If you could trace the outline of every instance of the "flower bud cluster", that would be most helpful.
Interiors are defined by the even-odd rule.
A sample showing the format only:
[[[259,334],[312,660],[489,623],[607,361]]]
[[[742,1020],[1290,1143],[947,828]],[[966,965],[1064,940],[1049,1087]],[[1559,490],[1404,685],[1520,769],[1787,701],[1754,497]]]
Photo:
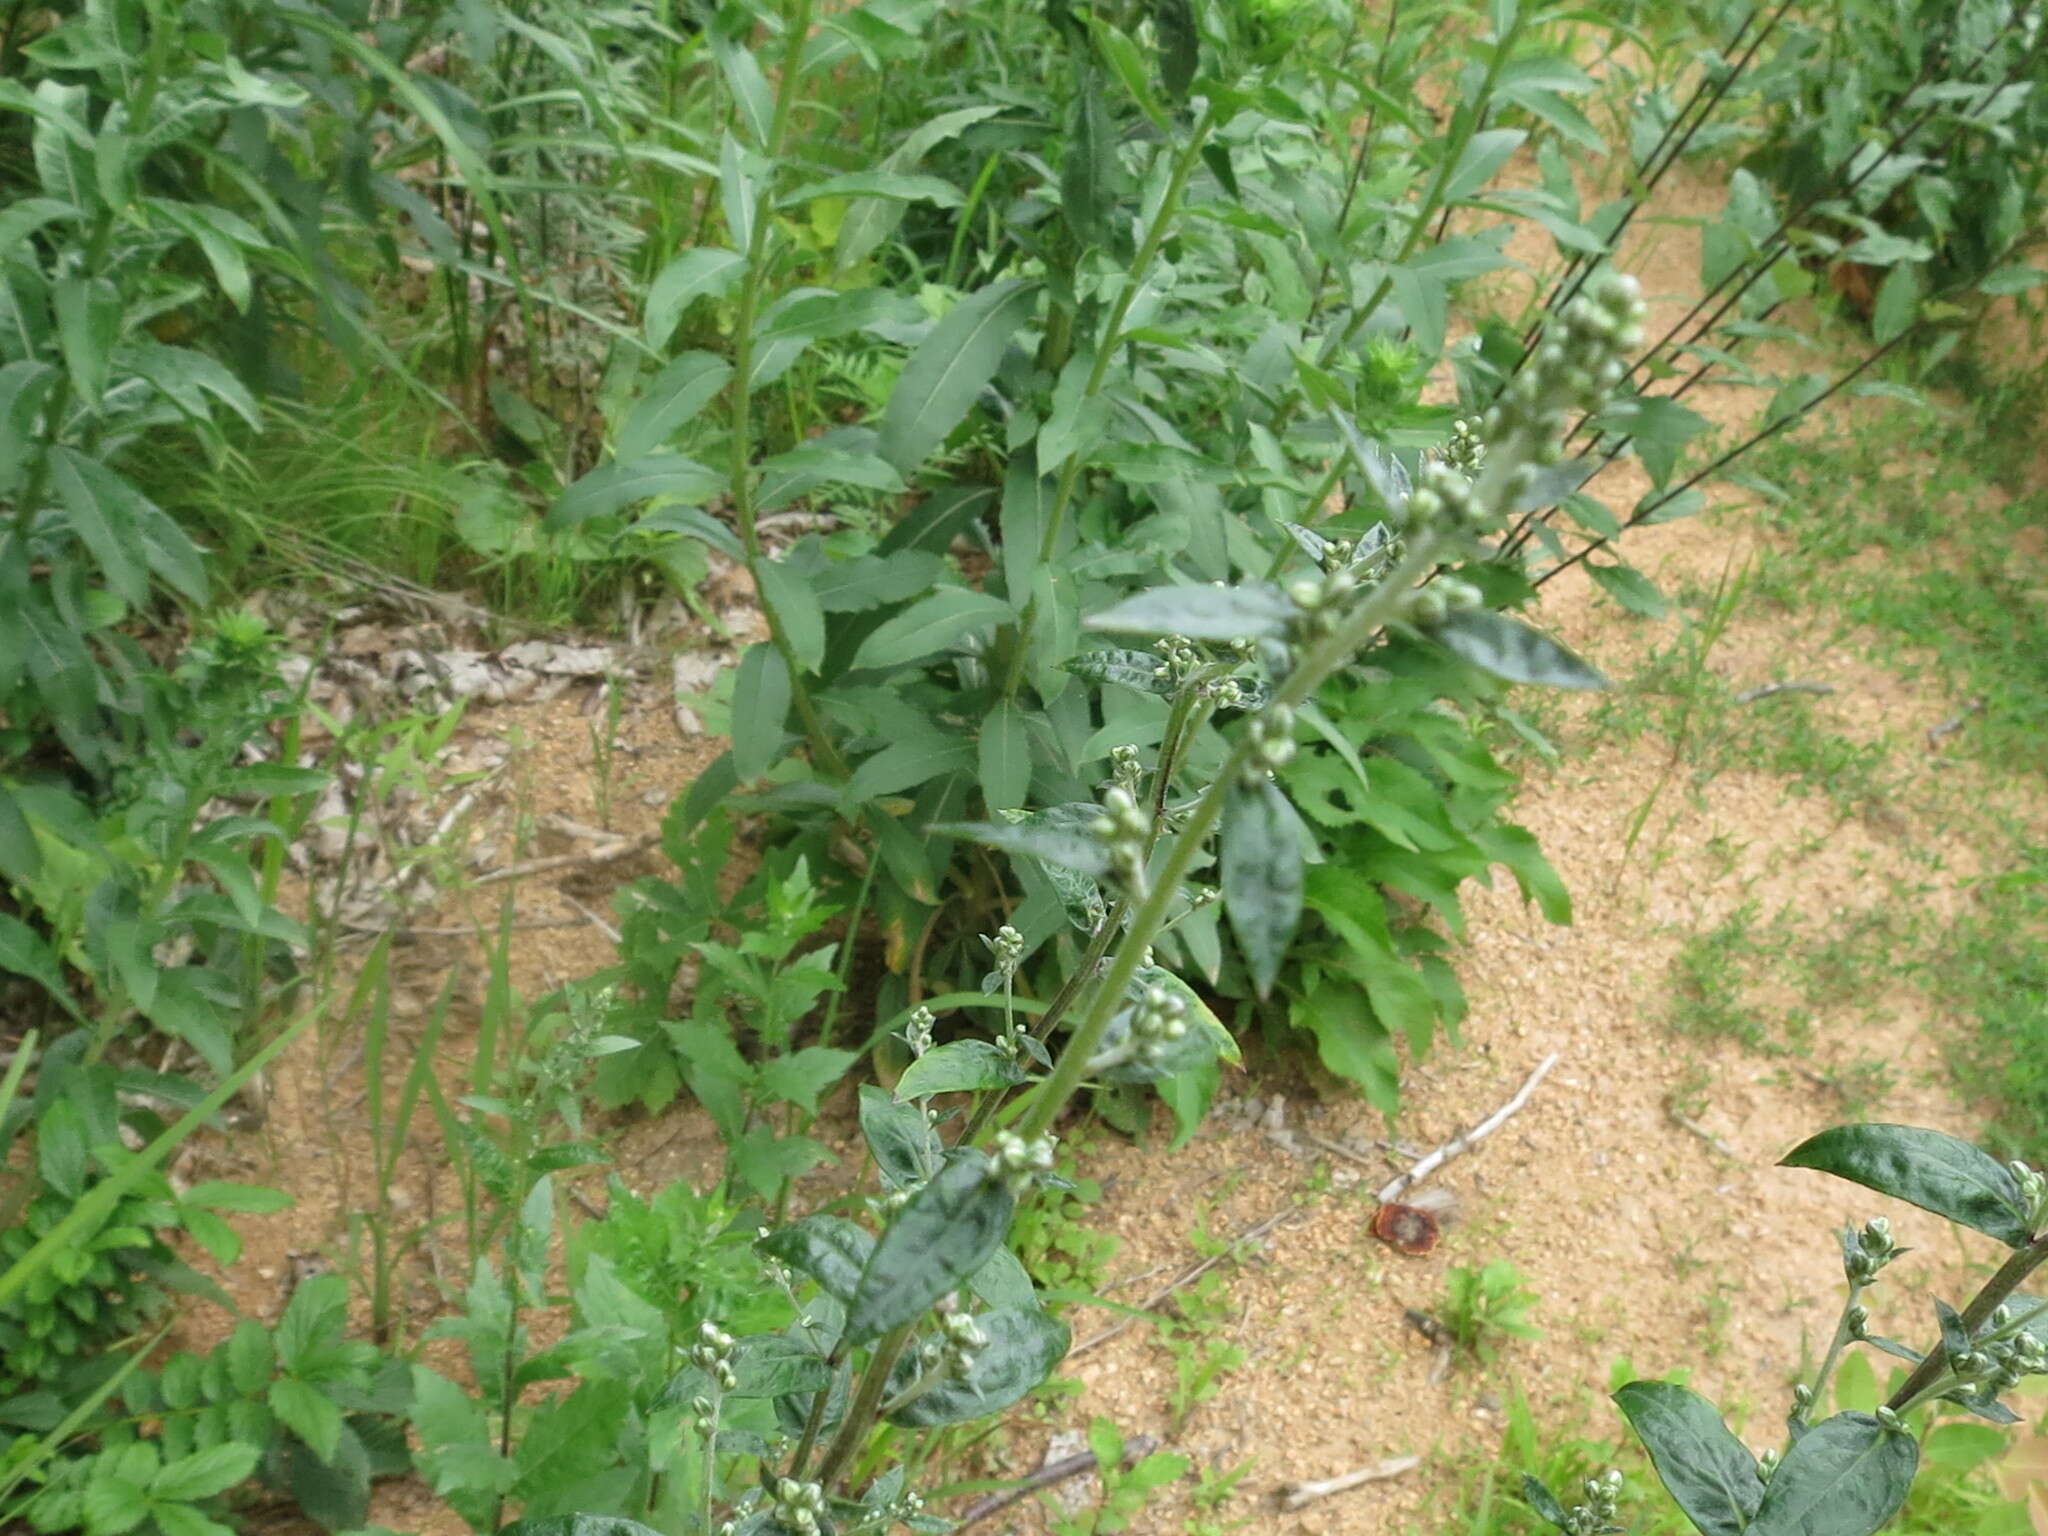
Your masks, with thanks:
[[[1401,618],[1418,628],[1429,629],[1441,624],[1451,614],[1474,610],[1482,605],[1483,597],[1477,586],[1454,577],[1445,577],[1407,593],[1403,600]]]
[[[1840,1239],[1843,1250],[1845,1275],[1850,1285],[1860,1288],[1872,1284],[1884,1268],[1904,1252],[1894,1241],[1887,1218],[1875,1217],[1859,1231],[1848,1228],[1841,1229]]]
[[[1050,1136],[1042,1136],[1028,1142],[1016,1133],[1005,1131],[995,1137],[992,1150],[990,1177],[1006,1184],[1014,1195],[1021,1195],[1038,1176],[1052,1172],[1055,1165],[1055,1140]]]
[[[1102,798],[1103,813],[1090,824],[1089,830],[1107,848],[1111,874],[1134,894],[1141,894],[1144,888],[1146,844],[1152,831],[1151,819],[1139,806],[1135,796],[1120,787],[1112,787]]]
[[[1184,637],[1173,636],[1161,639],[1152,647],[1165,659],[1153,669],[1153,676],[1157,679],[1177,685],[1187,676],[1203,664],[1204,658],[1193,642]]]
[[[1125,744],[1111,748],[1111,780],[1113,785],[1135,800],[1138,794],[1143,775],[1143,769],[1138,748]]]
[[[1421,532],[1435,527],[1457,532],[1476,530],[1484,513],[1472,480],[1452,466],[1438,461],[1426,461],[1419,469],[1414,487],[1400,515],[1404,531]]]
[[[697,1434],[709,1437],[715,1432],[717,1415],[715,1406],[711,1399],[700,1395],[692,1398],[691,1406],[694,1417],[693,1423]]]
[[[782,1523],[805,1536],[813,1536],[822,1529],[821,1522],[826,1510],[826,1501],[823,1486],[814,1482],[801,1482],[787,1477],[777,1480],[773,1501],[777,1517]]]
[[[902,1037],[915,1058],[920,1058],[932,1048],[935,1014],[928,1008],[921,1005],[913,1010],[902,1031]]]
[[[1348,566],[1326,571],[1320,575],[1303,576],[1289,584],[1286,593],[1298,611],[1292,626],[1292,638],[1299,643],[1309,643],[1333,633],[1359,585],[1357,577]]]
[[[2025,1376],[2048,1373],[2048,1347],[2029,1327],[2038,1304],[2028,1303],[2028,1316],[2018,1317],[2010,1305],[1998,1307],[1991,1316],[1987,1333],[1968,1351],[1946,1363],[1958,1379],[1955,1389],[1946,1395],[1952,1398],[2002,1394]]]
[[[982,940],[994,958],[994,970],[983,978],[982,987],[985,992],[992,993],[1004,991],[1010,984],[1025,954],[1025,942],[1021,933],[1012,926],[1004,924],[994,936],[982,935]]]
[[[1147,987],[1133,1015],[1131,1028],[1136,1058],[1143,1062],[1155,1064],[1164,1060],[1171,1044],[1183,1038],[1187,1030],[1187,1005],[1183,998],[1163,987]]]
[[[1240,680],[1230,677],[1218,677],[1198,682],[1193,690],[1196,697],[1213,703],[1222,708],[1242,709],[1250,706],[1256,695],[1246,689]]]
[[[2015,1161],[2007,1166],[2019,1187],[2023,1202],[2028,1212],[2028,1227],[2030,1232],[2038,1235],[2048,1230],[2048,1175],[2022,1162]]]
[[[1634,278],[1610,272],[1568,305],[1532,358],[1489,411],[1479,432],[1487,441],[1498,443],[1513,437],[1527,438],[1544,458],[1554,463],[1569,412],[1598,410],[1626,374],[1626,357],[1642,346],[1646,309]]]
[[[1604,1473],[1586,1479],[1582,1485],[1585,1502],[1573,1508],[1567,1516],[1566,1536],[1599,1536],[1622,1529],[1615,1523],[1624,1479],[1618,1469],[1610,1469]]]
[[[1469,477],[1477,474],[1486,456],[1485,444],[1478,434],[1476,421],[1461,418],[1453,421],[1451,436],[1439,451],[1440,458],[1445,463]]]
[[[1275,701],[1248,722],[1249,752],[1243,768],[1244,783],[1249,788],[1256,788],[1271,774],[1291,761],[1297,751],[1294,736],[1296,717],[1293,706]]]
[[[925,1341],[920,1347],[919,1364],[923,1375],[937,1374],[957,1381],[968,1379],[976,1360],[989,1344],[989,1339],[973,1317],[963,1312],[951,1312],[941,1317],[941,1334]]]
[[[691,1348],[689,1356],[692,1362],[712,1377],[722,1391],[731,1391],[737,1388],[737,1377],[732,1365],[735,1338],[707,1319],[699,1328],[699,1343]]]

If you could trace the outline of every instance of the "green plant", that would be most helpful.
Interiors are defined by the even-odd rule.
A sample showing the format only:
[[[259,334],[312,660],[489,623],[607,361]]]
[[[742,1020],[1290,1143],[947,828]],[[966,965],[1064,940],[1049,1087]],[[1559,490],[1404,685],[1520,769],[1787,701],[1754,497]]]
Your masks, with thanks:
[[[1173,1359],[1175,1382],[1166,1399],[1176,1433],[1197,1407],[1214,1399],[1222,1389],[1222,1377],[1244,1365],[1247,1353],[1223,1332],[1232,1320],[1233,1306],[1223,1276],[1213,1271],[1174,1297],[1174,1314],[1162,1316],[1157,1334]]]
[[[2011,1253],[1962,1310],[1935,1300],[1938,1336],[1926,1351],[1872,1333],[1865,1297],[1900,1250],[1884,1217],[1839,1232],[1847,1294],[1833,1336],[1810,1378],[1795,1381],[1785,1446],[1757,1458],[1730,1432],[1707,1400],[1677,1383],[1636,1381],[1619,1388],[1614,1400],[1643,1442],[1668,1493],[1697,1531],[1800,1532],[1816,1536],[1867,1536],[1887,1526],[1906,1504],[1924,1457],[1918,1417],[1952,1406],[1998,1425],[2017,1421],[2000,1399],[2025,1376],[2048,1373],[2048,1305],[2019,1289],[2048,1258],[2048,1177],[2022,1163],[2003,1165],[1971,1144],[1939,1132],[1895,1125],[1856,1124],[1826,1130],[1791,1150],[1782,1164],[1821,1171],[1907,1202],[2003,1243]],[[1587,1502],[1568,1511],[1538,1478],[1525,1478],[1524,1495],[1543,1520],[1571,1536],[1613,1529],[1622,1478],[1615,1472],[1587,1482]],[[1883,1400],[1815,1420],[1820,1404],[1859,1397],[1854,1376],[1845,1390],[1836,1371],[1853,1358],[1867,1379],[1868,1359],[1853,1352],[1859,1344],[1905,1361],[1909,1367]]]
[[[1124,1439],[1111,1420],[1097,1416],[1088,1429],[1089,1446],[1095,1455],[1103,1492],[1093,1508],[1051,1521],[1055,1536],[1100,1536],[1129,1529],[1158,1489],[1186,1476],[1191,1463],[1181,1455],[1154,1450],[1126,1468]]]
[[[1247,1458],[1225,1471],[1220,1465],[1199,1467],[1196,1471],[1196,1485],[1189,1493],[1190,1502],[1203,1514],[1190,1518],[1185,1527],[1186,1536],[1224,1536],[1251,1523],[1251,1517],[1243,1517],[1226,1522],[1216,1518],[1241,1493],[1240,1485],[1256,1464],[1253,1458]]]
[[[1484,1362],[1491,1363],[1497,1349],[1506,1341],[1540,1339],[1542,1333],[1529,1320],[1539,1298],[1523,1284],[1526,1277],[1511,1263],[1497,1259],[1478,1269],[1453,1265],[1446,1274],[1446,1293],[1437,1316],[1456,1344]]]

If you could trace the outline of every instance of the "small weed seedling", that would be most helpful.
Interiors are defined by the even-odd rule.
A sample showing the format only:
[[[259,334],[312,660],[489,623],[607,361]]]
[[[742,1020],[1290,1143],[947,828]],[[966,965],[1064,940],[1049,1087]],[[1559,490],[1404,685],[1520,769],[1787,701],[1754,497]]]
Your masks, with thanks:
[[[1499,1347],[1509,1340],[1535,1340],[1542,1332],[1529,1321],[1539,1298],[1523,1284],[1526,1277],[1510,1262],[1496,1259],[1479,1269],[1455,1266],[1448,1271],[1440,1319],[1458,1348],[1490,1365]]]

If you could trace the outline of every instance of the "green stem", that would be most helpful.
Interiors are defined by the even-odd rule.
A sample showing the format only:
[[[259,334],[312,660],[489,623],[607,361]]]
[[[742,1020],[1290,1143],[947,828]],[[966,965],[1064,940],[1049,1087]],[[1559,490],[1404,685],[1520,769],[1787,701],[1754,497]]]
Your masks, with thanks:
[[[890,1374],[912,1335],[914,1325],[906,1323],[888,1332],[875,1345],[847,1415],[821,1466],[817,1480],[828,1492],[865,1440],[879,1414]]]
[[[2043,1232],[2025,1246],[2015,1250],[1961,1313],[1962,1325],[1972,1337],[2035,1270],[2048,1262],[2048,1232]],[[1916,1406],[1946,1372],[1946,1351],[1938,1341],[1885,1405],[1900,1414]]]
[[[1126,317],[1179,212],[1185,190],[1221,112],[1218,104],[1209,104],[1177,156],[1161,201],[1109,310],[1082,393],[1083,402],[1094,399],[1105,381]],[[1040,563],[1052,562],[1084,465],[1083,456],[1076,452],[1064,463],[1040,540]],[[1014,634],[1003,692],[1005,698],[1014,698],[1022,683],[1025,664],[1039,612],[1035,593],[1027,602]]]
[[[764,261],[770,224],[770,200],[765,186],[755,197],[735,326],[731,404],[731,497],[749,576],[753,579],[760,608],[789,677],[793,703],[818,764],[833,776],[843,777],[847,766],[813,699],[783,617],[760,577],[767,560],[758,532],[752,460],[754,446],[750,380],[755,358],[755,331],[765,279]],[[764,152],[771,169],[779,165],[799,86],[802,47],[809,33],[813,0],[791,0],[774,111]]]
[[[1088,1012],[1056,1062],[1054,1071],[1037,1093],[1019,1132],[1028,1141],[1047,1134],[1083,1083],[1087,1069],[1152,942],[1165,924],[1170,906],[1221,815],[1224,803],[1248,764],[1255,745],[1250,732],[1241,733],[1219,772],[1198,802],[1135,915],[1106,977],[1097,989]],[[1394,615],[1409,587],[1431,569],[1443,538],[1426,531],[1412,540],[1402,559],[1342,627],[1312,647],[1275,692],[1273,703],[1298,706]]]
[[[1822,1402],[1828,1381],[1844,1350],[1853,1337],[1849,1321],[1850,1312],[1856,1307],[1865,1289],[1864,1285],[1852,1283],[1828,1349],[1816,1372],[1810,1389],[1811,1393],[1810,1406]]]

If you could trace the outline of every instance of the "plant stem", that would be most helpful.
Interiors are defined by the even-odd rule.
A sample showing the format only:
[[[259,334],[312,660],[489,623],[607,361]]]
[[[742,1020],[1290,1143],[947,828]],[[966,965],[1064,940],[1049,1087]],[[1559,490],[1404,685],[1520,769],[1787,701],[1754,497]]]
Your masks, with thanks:
[[[1965,1329],[1972,1337],[1998,1307],[2004,1304],[2035,1270],[2048,1262],[2048,1233],[2042,1233],[2014,1252],[1964,1309],[1960,1318]],[[1946,1350],[1938,1341],[1885,1405],[1895,1412],[1906,1412],[1942,1374],[1946,1366]]]
[[[813,699],[785,621],[760,575],[767,561],[758,531],[752,460],[754,446],[751,402],[756,323],[766,276],[764,269],[771,205],[766,186],[754,195],[745,266],[735,322],[731,400],[731,449],[730,494],[749,575],[753,580],[759,605],[790,681],[792,701],[819,766],[834,776],[843,778],[847,766]],[[779,164],[800,81],[802,46],[809,32],[813,0],[790,0],[784,51],[765,154],[772,174]]]
[[[1212,783],[1197,802],[1163,866],[1134,915],[1108,973],[1096,991],[1090,1009],[1057,1060],[1054,1071],[1037,1092],[1019,1131],[1028,1142],[1047,1133],[1084,1081],[1088,1066],[1144,959],[1194,861],[1220,819],[1224,803],[1252,756],[1253,740],[1248,731],[1240,735]],[[1273,704],[1299,705],[1391,617],[1409,587],[1432,568],[1443,539],[1428,531],[1415,539],[1393,569],[1339,630],[1310,648],[1275,692]]]
[[[816,1481],[829,1492],[832,1486],[864,1442],[880,1411],[889,1376],[913,1332],[913,1324],[907,1323],[887,1332],[875,1345],[847,1415],[822,1464]]]
[[[1851,1283],[1833,1337],[1812,1381],[1810,1406],[1819,1404],[1822,1400],[1829,1379],[1844,1350],[1853,1337],[1849,1321],[1850,1313],[1857,1305],[1866,1287],[1861,1284]]]

